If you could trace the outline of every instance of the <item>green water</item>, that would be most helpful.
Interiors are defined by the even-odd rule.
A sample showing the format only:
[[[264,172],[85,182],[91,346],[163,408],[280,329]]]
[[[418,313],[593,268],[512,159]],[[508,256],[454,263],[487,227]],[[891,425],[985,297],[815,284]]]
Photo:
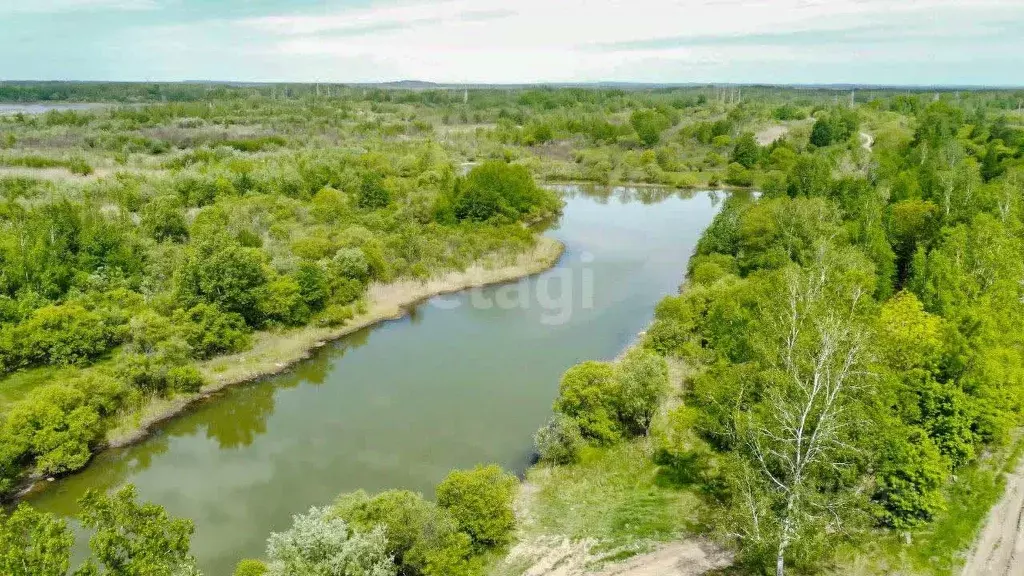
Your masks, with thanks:
[[[650,321],[656,301],[676,291],[696,242],[717,211],[719,198],[712,193],[672,194],[658,190],[587,193],[567,187],[567,205],[558,226],[546,232],[564,242],[567,251],[553,271],[520,282],[435,299],[418,306],[408,317],[367,329],[330,344],[287,373],[226,391],[162,426],[144,443],[100,454],[82,473],[58,481],[30,501],[40,508],[64,514],[75,513],[75,500],[88,488],[110,489],[129,482],[136,485],[141,498],[163,504],[172,514],[193,518],[196,528],[192,549],[207,576],[228,576],[238,558],[261,556],[268,533],[289,527],[291,515],[328,502],[344,490],[406,488],[428,493],[453,468],[495,462],[517,472],[529,465],[533,432],[548,418],[561,373],[577,361],[615,357]]]

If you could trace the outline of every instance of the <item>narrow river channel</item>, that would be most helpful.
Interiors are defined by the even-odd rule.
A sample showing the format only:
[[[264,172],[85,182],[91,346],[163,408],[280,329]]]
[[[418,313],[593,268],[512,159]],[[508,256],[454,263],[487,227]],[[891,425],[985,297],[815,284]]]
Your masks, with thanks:
[[[718,210],[722,194],[615,189],[589,193],[567,186],[565,212],[558,225],[547,232],[567,245],[565,255],[553,270],[519,282],[436,298],[420,305],[408,317],[367,329],[323,347],[309,360],[281,375],[231,389],[163,425],[144,443],[100,454],[83,472],[57,482],[32,498],[33,505],[62,515],[75,513],[75,502],[87,488],[111,489],[129,482],[136,485],[141,498],[162,504],[173,514],[192,518],[197,526],[192,548],[206,576],[228,576],[239,558],[261,556],[268,533],[289,527],[291,515],[333,500],[339,493],[361,488],[371,492],[400,487],[426,493],[453,468],[493,462],[520,473],[529,464],[533,432],[548,418],[561,373],[577,361],[615,357],[650,321],[656,301],[676,291],[697,241]]]

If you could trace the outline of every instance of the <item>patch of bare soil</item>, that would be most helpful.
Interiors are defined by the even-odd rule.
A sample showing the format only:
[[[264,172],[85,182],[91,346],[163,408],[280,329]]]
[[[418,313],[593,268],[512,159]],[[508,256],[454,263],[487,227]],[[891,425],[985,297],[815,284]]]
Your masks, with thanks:
[[[591,567],[601,563],[601,555],[594,553],[594,541],[572,541],[555,537],[546,537],[518,544],[511,552],[507,561],[508,565],[525,566],[519,574],[526,576],[696,576],[729,566],[732,560],[732,555],[711,544],[702,541],[690,540],[665,545],[652,552],[636,556],[622,562],[609,564],[597,569]]]
[[[1022,462],[1013,473],[1008,476],[1004,496],[992,510],[967,560],[962,576],[1024,576],[1024,462]]]
[[[766,146],[771,144],[786,135],[790,129],[788,126],[780,125],[774,125],[763,129],[755,134],[755,137],[759,145]]]

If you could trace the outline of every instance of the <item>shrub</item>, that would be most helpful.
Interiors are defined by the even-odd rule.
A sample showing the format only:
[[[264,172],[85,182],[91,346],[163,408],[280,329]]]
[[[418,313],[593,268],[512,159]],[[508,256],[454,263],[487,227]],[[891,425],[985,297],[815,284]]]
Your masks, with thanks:
[[[300,285],[294,278],[287,276],[280,276],[265,285],[260,292],[258,304],[261,315],[264,320],[289,326],[295,326],[304,324],[309,320],[310,311],[303,298]]]
[[[382,176],[374,172],[366,172],[363,176],[360,183],[358,198],[358,206],[363,209],[372,210],[380,209],[386,207],[391,203],[391,195],[384,185]]]
[[[352,531],[347,523],[333,514],[329,508],[314,508],[306,514],[293,516],[293,526],[283,533],[272,533],[267,542],[267,576],[319,575],[324,574],[343,576],[349,575],[372,576],[394,576],[397,572],[396,567],[387,553],[387,539],[382,527],[363,534]]]
[[[632,349],[616,364],[615,375],[619,390],[617,408],[618,417],[624,429],[634,434],[646,434],[654,417],[668,393],[669,389],[668,368],[665,359],[652,351],[637,347]]]
[[[580,450],[584,447],[585,443],[578,424],[571,418],[562,414],[556,414],[551,420],[537,431],[534,437],[535,446],[541,460],[548,463],[564,465],[574,463],[578,460]]]
[[[174,312],[173,319],[191,348],[194,356],[201,359],[209,358],[221,354],[241,351],[250,345],[250,330],[242,316],[236,313],[224,312],[215,305],[206,303],[201,303],[187,310],[180,309]]]
[[[167,387],[173,390],[188,393],[194,393],[200,391],[205,382],[203,377],[197,368],[191,365],[172,367],[167,373]]]
[[[88,311],[76,304],[49,305],[37,309],[28,320],[15,328],[13,340],[27,364],[44,363],[62,365],[83,364],[105,352],[110,346],[110,335],[102,319],[98,314]]]
[[[555,410],[575,420],[584,436],[599,443],[610,444],[618,440],[621,435],[616,409],[616,404],[619,393],[619,389],[612,366],[604,362],[588,361],[572,367],[563,375],[560,385],[559,395],[554,405]]]
[[[233,576],[263,576],[269,571],[266,565],[263,561],[256,559],[244,559],[239,561],[233,573]]]
[[[35,458],[37,471],[42,474],[56,474],[76,470],[85,465],[91,457],[91,445],[99,438],[101,431],[100,416],[96,409],[89,405],[84,392],[65,384],[54,384],[33,390],[25,399],[14,404],[6,415],[3,437],[12,454],[27,454]]]
[[[910,528],[927,522],[945,506],[941,489],[948,471],[937,447],[922,429],[911,429],[903,436],[886,443],[881,456],[881,464],[877,474],[877,487],[874,497],[880,508],[878,515],[880,522],[893,528],[902,529]]]
[[[451,513],[461,530],[468,534],[477,547],[487,548],[507,543],[515,526],[515,518],[513,510],[513,501],[518,481],[515,477],[505,473],[496,464],[471,470],[451,472],[436,488],[437,504]]]

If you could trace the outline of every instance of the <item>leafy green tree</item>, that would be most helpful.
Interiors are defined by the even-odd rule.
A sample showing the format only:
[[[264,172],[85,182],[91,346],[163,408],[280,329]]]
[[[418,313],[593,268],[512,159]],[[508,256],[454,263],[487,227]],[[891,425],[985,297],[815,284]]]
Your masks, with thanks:
[[[552,213],[560,207],[559,202],[552,192],[537,186],[529,172],[525,167],[498,161],[488,161],[472,169],[463,180],[457,182],[454,194],[453,208],[456,219],[481,222],[499,218],[515,221],[528,217]]]
[[[632,348],[615,366],[615,378],[618,383],[619,392],[617,402],[617,415],[624,429],[634,434],[647,434],[653,419],[669,392],[668,366],[664,358],[652,351],[641,348]]]
[[[468,534],[477,547],[488,548],[508,543],[515,526],[515,516],[512,508],[518,482],[515,477],[505,473],[497,465],[479,466],[473,470],[453,471],[436,487],[437,504],[452,514],[460,529]]]
[[[578,460],[580,452],[585,444],[580,428],[575,420],[561,413],[557,413],[543,426],[536,433],[534,437],[535,447],[541,461],[562,465],[574,463]]]
[[[391,202],[391,194],[385,186],[382,176],[375,172],[365,172],[362,177],[359,188],[358,199],[358,206],[363,209],[371,210],[375,210],[387,207]]]
[[[187,239],[189,234],[188,227],[181,209],[179,200],[174,196],[162,196],[156,198],[145,207],[142,216],[142,225],[153,238],[158,241],[166,241],[181,242]]]
[[[739,164],[748,169],[753,168],[759,160],[760,156],[760,147],[757,142],[754,134],[750,132],[745,132],[737,138],[731,157],[731,161]]]
[[[185,260],[176,277],[178,299],[189,308],[203,302],[216,305],[220,310],[241,315],[249,326],[258,326],[262,320],[259,302],[260,290],[269,280],[265,254],[257,248],[246,248],[232,243],[214,242],[192,246],[187,250]]]
[[[331,294],[330,283],[324,270],[318,263],[304,261],[299,264],[294,276],[299,288],[301,296],[307,307],[312,311],[318,311],[323,308]]]
[[[219,354],[235,352],[248,348],[250,341],[250,330],[241,314],[221,311],[216,305],[203,302],[195,305],[187,310],[179,309],[174,312],[173,320],[196,357],[202,359],[209,358]]]
[[[27,504],[21,503],[8,517],[0,510],[0,572],[6,576],[65,576],[69,569],[71,548],[75,539],[64,521],[38,511]]]
[[[95,490],[88,490],[79,502],[81,509],[80,518],[83,525],[95,532],[89,539],[92,556],[77,574],[107,574],[111,576],[175,576],[195,563],[189,552],[191,539],[194,529],[192,521],[170,517],[162,507],[154,504],[138,503],[134,486],[128,485],[110,496]]]
[[[263,286],[260,291],[258,304],[261,317],[267,321],[290,326],[297,326],[306,323],[310,317],[310,310],[303,297],[301,285],[291,276],[279,276]]]
[[[63,365],[83,364],[107,351],[111,343],[111,335],[101,316],[76,304],[64,304],[47,306],[35,310],[30,318],[15,329],[13,336],[15,345],[21,349],[22,361],[29,365],[41,363]]]
[[[657,144],[660,140],[661,132],[673,125],[670,119],[657,110],[649,109],[634,110],[630,117],[630,122],[644,146],[651,147]]]
[[[388,491],[371,497],[361,491],[341,496],[334,507],[337,514],[358,531],[367,532],[379,526],[383,528],[387,539],[387,554],[394,558],[400,574],[404,576],[438,576],[474,574],[479,563],[475,557],[471,540],[468,535],[460,531],[457,523],[449,512],[426,500],[419,494],[406,491]]]
[[[101,433],[100,416],[95,407],[89,405],[83,392],[67,384],[52,384],[31,391],[26,399],[13,405],[4,420],[4,436],[15,454],[28,454],[34,457],[38,473],[55,474],[76,470],[84,466],[91,457],[91,447]]]
[[[880,468],[876,474],[877,486],[874,498],[880,505],[879,517],[882,523],[896,529],[905,529],[918,526],[932,519],[936,513],[944,508],[945,502],[941,491],[947,472],[942,456],[932,441],[924,431],[912,428],[903,435],[886,439],[880,459]]]
[[[244,559],[239,561],[233,573],[233,576],[263,576],[268,573],[268,568],[263,561],[256,559]]]
[[[559,395],[554,404],[554,410],[575,420],[584,436],[601,444],[611,444],[618,440],[622,434],[616,408],[620,393],[620,385],[615,376],[615,369],[607,363],[589,361],[574,366],[565,372],[560,383]]]

